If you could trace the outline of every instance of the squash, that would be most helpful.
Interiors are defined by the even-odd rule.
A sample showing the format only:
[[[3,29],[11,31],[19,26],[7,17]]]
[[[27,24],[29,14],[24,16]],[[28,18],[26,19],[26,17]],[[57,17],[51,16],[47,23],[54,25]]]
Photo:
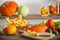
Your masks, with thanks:
[[[14,15],[17,10],[18,6],[16,2],[12,1],[9,1],[5,2],[1,5],[0,10],[1,14],[6,16],[10,16]]]
[[[15,25],[11,24],[10,25],[4,28],[3,31],[4,33],[10,35],[16,33],[17,29]]]

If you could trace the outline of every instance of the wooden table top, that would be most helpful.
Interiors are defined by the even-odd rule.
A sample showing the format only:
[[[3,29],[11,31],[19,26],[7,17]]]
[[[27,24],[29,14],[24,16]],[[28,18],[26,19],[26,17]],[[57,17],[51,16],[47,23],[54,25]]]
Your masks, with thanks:
[[[0,34],[0,40],[33,40],[28,38],[22,37],[21,36],[16,34],[14,35],[8,35]],[[51,19],[60,19],[60,16],[54,16],[42,17],[39,15],[29,15],[26,17],[24,17],[24,19],[28,19],[33,20],[40,19],[38,20],[42,19],[41,20],[49,19],[53,18]],[[6,16],[0,16],[0,19],[2,19],[6,18]],[[18,17],[16,15],[11,17],[10,18]],[[52,39],[51,38],[51,40],[52,40]]]

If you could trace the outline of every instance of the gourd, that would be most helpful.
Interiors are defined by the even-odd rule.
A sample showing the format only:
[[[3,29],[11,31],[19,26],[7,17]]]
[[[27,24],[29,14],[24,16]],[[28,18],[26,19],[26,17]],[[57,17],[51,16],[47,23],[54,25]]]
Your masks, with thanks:
[[[10,16],[14,15],[17,10],[18,6],[16,2],[12,1],[8,1],[4,2],[0,7],[0,10],[1,14],[6,16]]]

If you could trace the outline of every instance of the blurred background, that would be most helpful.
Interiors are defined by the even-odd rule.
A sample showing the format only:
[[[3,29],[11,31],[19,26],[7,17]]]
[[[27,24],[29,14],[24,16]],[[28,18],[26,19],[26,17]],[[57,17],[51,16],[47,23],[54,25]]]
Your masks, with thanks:
[[[47,7],[51,4],[54,5],[57,3],[57,5],[60,1],[60,0],[0,0],[0,6],[3,2],[8,1],[13,1],[17,2],[19,6],[22,5],[27,5],[30,9],[29,15],[30,14],[39,14],[40,13],[40,9],[42,6]]]

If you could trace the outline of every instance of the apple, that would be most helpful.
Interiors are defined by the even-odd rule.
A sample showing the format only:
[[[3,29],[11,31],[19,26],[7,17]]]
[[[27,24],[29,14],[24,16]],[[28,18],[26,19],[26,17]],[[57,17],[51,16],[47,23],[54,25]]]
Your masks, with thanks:
[[[29,8],[25,5],[20,5],[22,6],[18,7],[18,15],[20,15],[24,16],[24,17],[28,15],[29,11]]]

